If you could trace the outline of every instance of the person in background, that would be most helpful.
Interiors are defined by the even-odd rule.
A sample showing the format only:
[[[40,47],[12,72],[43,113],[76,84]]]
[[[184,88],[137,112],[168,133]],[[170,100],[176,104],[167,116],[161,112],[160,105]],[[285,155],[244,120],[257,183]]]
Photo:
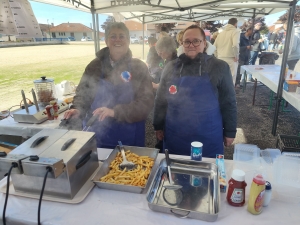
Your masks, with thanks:
[[[169,34],[166,32],[165,31],[161,31],[158,37],[158,39],[159,39],[163,37],[169,37]]]
[[[153,124],[156,135],[159,140],[163,140],[164,144],[164,149],[168,149],[170,154],[187,155],[191,155],[191,142],[195,141],[199,141],[203,143],[203,157],[210,157],[215,158],[217,154],[224,154],[224,149],[223,142],[227,146],[231,145],[236,135],[237,113],[236,101],[234,88],[229,67],[227,63],[205,53],[206,45],[205,33],[198,25],[192,25],[185,29],[183,39],[184,54],[167,64],[163,71],[161,80],[155,100]]]
[[[278,35],[278,31],[275,30],[275,31],[270,34],[269,37],[269,46],[268,51],[272,51],[274,50],[274,46],[276,42],[277,44]]]
[[[294,70],[295,66],[300,58],[300,24],[297,24],[293,26],[292,30],[288,56],[287,63],[289,67],[290,70]],[[283,27],[286,32],[287,28],[287,24],[286,22],[283,26]],[[282,51],[278,52],[280,53],[281,52],[282,54]]]
[[[240,86],[241,75],[240,72],[240,67],[243,65],[248,65],[251,48],[251,46],[249,38],[251,37],[252,33],[252,27],[248,27],[247,29],[246,27],[246,32],[241,34],[240,37],[240,42],[239,63],[237,71],[236,86],[238,89]]]
[[[210,44],[214,44],[214,43],[219,33],[218,31],[217,31],[213,33],[212,37],[210,42],[212,43]]]
[[[181,54],[185,53],[183,51],[182,41],[183,35],[183,30],[179,32],[176,37],[177,41],[179,44],[179,46],[177,50],[177,54],[178,58]]]
[[[146,62],[148,66],[150,75],[151,75],[153,84],[154,83],[158,83],[160,79],[161,75],[161,73],[164,61],[162,59],[157,53],[155,47],[157,40],[157,39],[153,37],[149,37],[148,39],[149,49],[149,53],[148,53]]]
[[[161,37],[156,44],[155,48],[157,52],[158,56],[160,56],[163,60],[164,62],[162,70],[164,68],[167,63],[177,58],[177,53],[176,49],[177,47],[175,42],[173,38],[171,37]],[[160,79],[159,79],[158,83],[152,83],[154,89],[156,89],[158,88]]]
[[[129,31],[125,24],[120,22],[116,22],[109,25],[105,31],[105,40],[107,47],[102,49],[96,53],[96,58],[90,62],[87,66],[76,90],[72,108],[63,115],[66,120],[72,117],[82,118],[84,127],[91,117],[95,116],[97,119],[88,131],[95,132],[98,148],[114,148],[120,140],[124,145],[137,146],[145,146],[145,121],[153,106],[154,98],[152,85],[147,66],[140,60],[132,57],[132,54],[129,48],[130,39],[129,35]]]
[[[238,22],[236,18],[231,18],[228,22],[223,31],[219,34],[218,35],[214,43],[215,48],[216,46],[215,56],[220,59],[223,60],[228,63],[229,66],[231,71],[233,84],[235,85],[238,64],[239,50],[240,35],[240,31],[241,30],[237,29],[237,22]]]
[[[251,41],[251,45],[253,45],[252,51],[250,53],[249,65],[255,65],[258,55],[258,54],[260,50],[260,43],[263,42],[263,39],[261,39],[259,30],[261,29],[262,25],[263,24],[259,22],[257,23],[256,23],[253,31],[252,36],[250,40]],[[248,78],[251,79],[250,75]]]

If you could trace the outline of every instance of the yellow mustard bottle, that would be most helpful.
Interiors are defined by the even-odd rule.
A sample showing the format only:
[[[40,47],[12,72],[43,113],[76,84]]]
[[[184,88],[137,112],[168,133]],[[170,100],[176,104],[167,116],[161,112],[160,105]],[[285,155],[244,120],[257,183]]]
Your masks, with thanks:
[[[254,177],[251,185],[250,190],[248,205],[247,210],[251,213],[255,215],[259,214],[262,212],[263,206],[263,202],[265,190],[265,184],[266,182],[261,174],[259,174]]]

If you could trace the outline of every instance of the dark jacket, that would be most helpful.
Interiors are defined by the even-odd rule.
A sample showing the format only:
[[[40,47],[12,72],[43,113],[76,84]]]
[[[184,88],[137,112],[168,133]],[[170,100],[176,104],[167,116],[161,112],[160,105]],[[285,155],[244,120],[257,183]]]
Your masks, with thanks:
[[[251,45],[253,45],[253,51],[260,51],[260,42],[257,41],[260,39],[260,33],[259,31],[254,29],[254,31],[252,35],[251,41]]]
[[[247,45],[248,46],[252,45],[250,43],[249,37],[248,39],[245,35],[245,33],[242,33],[240,36],[240,46],[239,59],[243,61],[248,61],[249,59],[250,51],[251,50],[247,49]]]
[[[154,100],[153,90],[151,81],[147,66],[141,60],[133,58],[130,49],[125,56],[112,67],[110,63],[109,54],[109,50],[107,47],[101,50],[95,55],[97,56],[94,60],[90,62],[86,68],[78,86],[76,89],[76,96],[74,97],[73,108],[78,109],[81,113],[81,118],[84,118],[86,114],[90,109],[91,105],[94,100],[96,92],[102,86],[99,86],[99,82],[101,75],[107,81],[111,82],[112,84],[117,85],[124,82],[121,78],[121,73],[128,70],[131,74],[131,80],[134,92],[134,100],[128,104],[121,104],[114,106],[115,119],[118,121],[131,123],[145,120],[147,117],[153,106]]]
[[[180,76],[180,69],[183,63],[184,65],[181,74],[182,76],[191,75],[198,76],[200,63],[199,62],[201,59],[201,64],[202,72],[208,72],[210,80],[212,84],[215,93],[218,98],[223,121],[223,132],[226,137],[234,138],[236,134],[237,118],[237,110],[235,92],[232,80],[230,69],[227,63],[212,56],[209,56],[205,53],[199,53],[197,57],[193,60],[189,59],[185,54],[180,55],[180,57],[168,63],[164,69],[159,87],[157,93],[155,101],[153,125],[155,130],[164,130],[165,121],[168,105],[166,95],[169,87],[166,85],[169,80]]]

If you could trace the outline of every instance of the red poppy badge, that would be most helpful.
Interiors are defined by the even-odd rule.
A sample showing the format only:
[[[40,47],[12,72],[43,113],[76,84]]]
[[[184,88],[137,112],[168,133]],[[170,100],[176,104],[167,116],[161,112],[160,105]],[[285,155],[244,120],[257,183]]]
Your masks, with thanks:
[[[171,85],[169,89],[170,94],[176,94],[177,92],[177,86],[175,85]]]

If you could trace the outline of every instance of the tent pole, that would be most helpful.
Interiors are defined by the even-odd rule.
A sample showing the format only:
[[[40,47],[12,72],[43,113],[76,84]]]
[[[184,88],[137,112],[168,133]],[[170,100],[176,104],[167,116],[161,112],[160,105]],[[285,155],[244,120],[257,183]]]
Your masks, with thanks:
[[[143,35],[142,39],[143,43],[143,61],[144,59],[144,53],[145,43],[144,36],[145,38],[144,33],[145,20],[145,16],[143,14],[143,24],[142,22]]]
[[[297,2],[297,0],[293,0],[290,4],[289,14],[288,19],[288,23],[286,36],[282,61],[280,74],[277,92],[276,99],[275,113],[274,113],[272,129],[272,135],[275,136],[277,127],[279,110],[280,109],[280,105],[282,98],[284,76],[286,68],[287,59],[289,51],[290,46],[291,35],[293,24],[294,15]]]
[[[95,19],[95,15],[94,11],[95,13],[93,6],[91,10],[92,14],[93,29],[94,42],[95,52],[96,55],[98,47],[97,46],[97,42],[96,38],[97,40],[96,33]]]
[[[98,13],[96,13],[96,30],[97,44],[97,51],[101,50],[100,49],[100,45],[99,34],[99,20]]]

